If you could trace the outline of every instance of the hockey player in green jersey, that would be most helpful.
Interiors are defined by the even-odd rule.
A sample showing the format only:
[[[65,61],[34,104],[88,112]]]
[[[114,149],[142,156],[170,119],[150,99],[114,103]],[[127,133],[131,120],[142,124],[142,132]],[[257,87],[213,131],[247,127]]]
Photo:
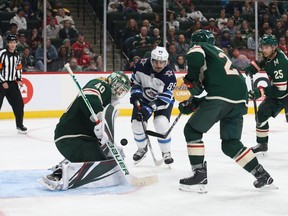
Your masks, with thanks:
[[[273,180],[268,173],[258,161],[251,149],[244,146],[240,140],[241,138],[243,122],[243,117],[247,112],[248,92],[244,78],[237,70],[233,68],[232,63],[224,51],[214,45],[215,39],[212,33],[206,30],[200,30],[192,34],[192,46],[186,56],[188,67],[188,72],[184,78],[185,83],[194,98],[179,104],[180,113],[187,114],[193,113],[184,127],[184,133],[187,145],[189,160],[194,174],[190,177],[186,178],[180,180],[180,190],[203,193],[207,192],[206,188],[207,182],[207,172],[206,163],[204,160],[204,142],[202,141],[203,133],[206,133],[216,123],[220,120],[220,137],[222,141],[221,146],[223,153],[232,159],[248,172],[257,178],[253,185],[257,188],[272,184]],[[203,97],[197,97],[205,91],[208,93]]]
[[[267,74],[271,82],[271,85],[264,87],[260,86],[251,90],[249,93],[249,97],[255,100],[261,97],[266,96],[264,100],[260,105],[256,115],[257,124],[256,125],[256,140],[258,144],[252,148],[254,153],[261,152],[266,152],[268,149],[268,138],[269,126],[268,119],[271,117],[275,118],[280,112],[283,109],[288,110],[288,91],[287,87],[288,75],[288,60],[285,54],[278,48],[278,44],[277,39],[273,36],[268,36],[263,38],[260,42],[264,58],[261,62],[254,62],[248,66],[245,70],[246,74],[251,76],[256,73],[260,70],[266,71]]]
[[[98,177],[105,174],[108,175],[98,179],[105,178],[113,174],[107,172],[117,165],[115,161],[108,160],[107,155],[108,152],[104,152],[106,142],[109,140],[108,135],[104,132],[102,122],[96,124],[96,123],[84,101],[80,93],[59,120],[55,130],[54,137],[56,146],[59,151],[65,158],[65,161],[54,167],[53,173],[40,179],[40,183],[52,190],[57,189],[66,189],[71,187],[71,182],[75,182],[72,176],[78,172],[78,176],[82,171],[86,177],[90,175],[90,179],[85,179],[86,183],[94,180]],[[101,120],[104,107],[111,103],[114,105],[130,90],[130,82],[128,76],[121,71],[117,71],[110,74],[107,78],[99,79],[92,79],[84,86],[82,90],[91,105],[99,120]],[[96,164],[100,169],[92,172],[91,173],[92,167],[96,167]],[[91,180],[91,175],[95,175],[95,172],[98,172],[98,176]],[[105,160],[105,163],[99,165],[99,162]],[[80,171],[75,168],[80,166]],[[64,178],[64,170],[67,177]],[[86,162],[90,162],[87,166]]]

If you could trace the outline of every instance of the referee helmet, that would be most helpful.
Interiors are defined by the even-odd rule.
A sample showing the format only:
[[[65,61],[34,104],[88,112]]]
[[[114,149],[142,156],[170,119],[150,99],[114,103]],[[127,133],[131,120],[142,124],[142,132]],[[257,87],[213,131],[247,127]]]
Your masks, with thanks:
[[[9,41],[13,41],[13,40],[17,41],[17,39],[16,35],[9,34],[6,38],[7,43]]]

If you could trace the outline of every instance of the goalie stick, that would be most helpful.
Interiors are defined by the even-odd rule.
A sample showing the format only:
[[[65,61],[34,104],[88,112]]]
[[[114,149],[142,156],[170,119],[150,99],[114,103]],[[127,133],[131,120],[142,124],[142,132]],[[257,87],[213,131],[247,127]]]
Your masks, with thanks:
[[[106,120],[104,120],[104,130],[107,132],[111,131],[110,132],[110,137],[113,138],[112,140],[106,143],[113,157],[117,163],[123,175],[127,177],[127,179],[131,185],[137,186],[141,186],[150,185],[155,183],[158,182],[158,177],[155,175],[143,177],[138,177],[138,178],[130,174],[129,170],[122,157],[118,150],[112,142],[114,141],[114,129],[112,128],[109,129],[109,128],[108,124]],[[69,63],[68,63],[64,65],[73,79],[74,82],[78,88],[82,97],[85,102],[85,103],[96,123],[96,124],[101,122],[100,121],[94,111],[89,101],[84,93],[73,72],[70,67]],[[108,107],[111,113],[111,109],[113,109],[112,116],[113,114],[113,124],[109,125],[114,127],[114,117],[117,113],[115,107],[110,104],[105,107],[103,112],[105,117]],[[113,134],[111,132],[112,130]],[[112,122],[112,117],[111,120]]]
[[[151,153],[154,163],[156,166],[160,166],[163,162],[164,161],[163,158],[159,160],[156,159],[151,143],[149,137],[146,132],[147,130],[147,129],[144,123],[143,119],[142,117],[141,122],[142,126],[144,131],[145,137],[147,141],[147,144]],[[138,101],[136,101],[135,104],[138,110],[140,111],[141,109],[140,102]]]

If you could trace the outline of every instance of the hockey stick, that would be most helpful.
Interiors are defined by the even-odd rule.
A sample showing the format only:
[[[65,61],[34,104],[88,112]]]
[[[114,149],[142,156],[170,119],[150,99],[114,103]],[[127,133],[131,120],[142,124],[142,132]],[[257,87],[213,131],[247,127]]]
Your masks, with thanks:
[[[256,123],[257,125],[259,121],[258,120],[257,112],[258,112],[257,104],[255,99],[254,98],[252,99],[253,101],[254,112],[255,116]],[[257,63],[253,61],[252,60],[250,64],[258,70],[256,71],[260,71],[262,69],[256,64]],[[254,85],[253,75],[251,74],[249,74],[250,79],[251,83],[251,88],[253,91]]]
[[[159,138],[163,138],[163,139],[167,138],[167,137],[170,133],[174,127],[175,125],[178,121],[182,115],[182,113],[179,113],[178,115],[170,127],[165,134],[161,134],[153,131],[148,130],[146,131],[147,135],[154,136]],[[189,96],[191,97],[187,100],[187,103],[191,102],[193,98],[193,96]]]
[[[152,147],[149,137],[146,132],[147,130],[147,129],[144,123],[143,119],[142,117],[141,122],[142,126],[144,131],[145,137],[147,141],[147,144],[151,153],[154,163],[156,166],[160,166],[163,162],[164,161],[163,158],[159,160],[156,159],[154,152],[152,148]],[[141,109],[141,106],[139,101],[136,101],[135,104],[137,108],[140,112]]]
[[[178,115],[170,127],[165,134],[161,134],[153,131],[147,130],[146,129],[146,134],[151,136],[155,136],[156,137],[165,139],[170,133],[174,127],[176,123],[177,123],[180,118],[182,114],[183,113],[179,113]]]
[[[131,185],[140,186],[149,185],[158,182],[158,179],[156,175],[138,178],[134,176],[131,175],[121,155],[118,150],[114,145],[114,144],[109,141],[108,140],[107,145],[108,147],[123,174],[126,176]],[[68,63],[64,65],[73,79],[80,92],[82,97],[85,102],[86,105],[89,110],[95,121],[96,122],[100,123],[100,121],[94,111],[89,101],[86,96],[83,92],[81,87],[76,78],[73,72],[70,67],[69,63]],[[106,124],[103,125],[107,128]],[[116,115],[116,110],[115,113]]]

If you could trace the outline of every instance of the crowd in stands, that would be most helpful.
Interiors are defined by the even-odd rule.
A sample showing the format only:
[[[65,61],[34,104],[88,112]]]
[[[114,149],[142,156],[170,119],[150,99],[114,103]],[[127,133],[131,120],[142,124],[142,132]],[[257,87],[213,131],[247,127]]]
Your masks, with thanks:
[[[207,1],[199,0],[172,0],[168,1],[167,10],[167,41],[163,42],[163,1],[151,0],[110,0],[108,7],[108,29],[114,37],[119,46],[131,60],[125,68],[130,68],[135,62],[134,56],[137,59],[149,56],[149,53],[156,45],[165,46],[170,54],[169,60],[176,71],[181,71],[186,70],[185,55],[189,49],[191,34],[199,29],[204,29],[212,31],[216,39],[216,45],[223,49],[232,59],[233,63],[238,69],[243,70],[250,60],[255,59],[255,14],[254,1],[234,1],[230,0],[215,1],[211,0]],[[279,42],[279,47],[288,56],[288,23],[287,19],[288,5],[288,1],[259,0],[258,7],[259,42],[263,36],[274,34]]]
[[[43,42],[44,30],[46,30],[46,45],[47,51],[46,55],[47,59],[47,71],[63,71],[64,65],[69,61],[73,66],[73,71],[102,71],[102,58],[94,53],[93,49],[89,42],[86,41],[83,34],[78,31],[70,11],[66,8],[63,8],[62,3],[58,0],[53,0],[47,1],[47,13],[46,26],[44,26],[43,15],[43,1],[31,0],[0,0],[0,50],[6,47],[6,40],[7,35],[12,34],[17,35],[18,41],[16,49],[22,58],[23,72],[44,71],[44,44]]]

